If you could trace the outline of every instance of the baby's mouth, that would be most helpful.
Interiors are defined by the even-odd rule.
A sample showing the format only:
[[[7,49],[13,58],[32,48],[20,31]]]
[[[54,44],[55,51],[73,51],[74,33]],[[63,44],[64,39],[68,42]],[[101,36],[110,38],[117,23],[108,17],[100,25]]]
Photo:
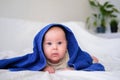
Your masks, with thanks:
[[[52,56],[55,57],[59,56],[59,54],[57,53],[53,53]]]

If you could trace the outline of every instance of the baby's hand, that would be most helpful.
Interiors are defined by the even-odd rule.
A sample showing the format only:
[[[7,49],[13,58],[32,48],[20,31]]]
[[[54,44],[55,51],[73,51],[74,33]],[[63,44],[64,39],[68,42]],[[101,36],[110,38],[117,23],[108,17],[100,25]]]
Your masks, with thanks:
[[[55,73],[55,69],[51,66],[47,66],[42,70],[44,71],[48,71],[50,73]]]
[[[94,55],[93,57],[92,55],[93,63],[98,63],[99,62],[98,57],[97,59]]]

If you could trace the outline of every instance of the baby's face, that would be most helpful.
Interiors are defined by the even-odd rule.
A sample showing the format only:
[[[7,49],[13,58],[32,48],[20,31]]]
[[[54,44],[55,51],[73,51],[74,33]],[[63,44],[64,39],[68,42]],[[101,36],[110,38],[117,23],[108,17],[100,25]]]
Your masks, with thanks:
[[[62,59],[63,59],[67,51],[67,44],[66,37],[64,32],[61,28],[57,27],[52,27],[45,35],[43,43],[43,47],[44,53],[47,59],[48,60],[52,63],[57,63]]]

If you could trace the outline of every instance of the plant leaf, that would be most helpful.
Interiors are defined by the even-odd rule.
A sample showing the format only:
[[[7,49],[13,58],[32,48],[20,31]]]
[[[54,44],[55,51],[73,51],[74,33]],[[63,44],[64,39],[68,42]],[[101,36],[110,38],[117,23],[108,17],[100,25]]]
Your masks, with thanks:
[[[115,6],[111,4],[109,4],[105,6],[107,7],[105,8],[111,8]]]
[[[96,7],[97,7],[97,6],[98,2],[97,4],[96,0],[89,0],[90,5]]]

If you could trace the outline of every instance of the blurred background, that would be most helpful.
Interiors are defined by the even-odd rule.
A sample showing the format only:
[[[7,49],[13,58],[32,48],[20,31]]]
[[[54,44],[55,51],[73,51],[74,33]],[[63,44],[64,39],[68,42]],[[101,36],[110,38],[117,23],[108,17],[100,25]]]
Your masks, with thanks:
[[[88,17],[91,13],[91,9],[90,6],[88,2],[88,0],[0,0],[0,17],[9,18],[16,18],[28,20],[32,20],[44,22],[55,22],[72,21],[85,21],[87,16]],[[109,1],[113,3],[117,7],[120,9],[120,0],[97,0],[102,3],[102,2]]]
[[[0,17],[14,18],[18,18],[28,20],[33,20],[43,22],[55,22],[72,21],[85,21],[86,17],[89,15],[91,10],[90,9],[88,4],[88,0],[0,0]]]
[[[3,50],[14,50],[18,49],[19,51],[24,49],[30,46],[32,47],[33,44],[32,44],[34,36],[41,28],[40,26],[43,26],[47,23],[52,22],[58,22],[62,23],[66,22],[75,22],[75,23],[79,28],[81,27],[85,27],[83,28],[87,27],[84,25],[87,17],[90,16],[93,10],[90,5],[88,0],[0,0],[0,38],[0,51]],[[114,34],[107,34],[109,33],[103,34],[97,34],[95,33],[96,36],[101,36],[107,38],[120,38],[120,30],[119,28],[119,32]],[[97,0],[101,3],[104,3],[105,1],[109,1],[113,4],[120,10],[120,0]],[[80,33],[81,31],[77,32],[79,33],[84,35],[83,38],[83,39],[89,35],[84,34],[87,33],[85,29],[82,30],[86,33]],[[120,19],[120,14],[118,14],[118,18]],[[33,23],[35,22],[40,22],[38,23]],[[92,36],[90,39],[92,40]],[[73,23],[69,24],[71,25]],[[93,29],[92,31],[94,32]],[[98,41],[100,40],[95,40]],[[84,40],[83,42],[85,42]],[[88,42],[87,40],[86,42]],[[44,23],[45,21],[45,24]],[[110,33],[110,30],[109,31]]]

